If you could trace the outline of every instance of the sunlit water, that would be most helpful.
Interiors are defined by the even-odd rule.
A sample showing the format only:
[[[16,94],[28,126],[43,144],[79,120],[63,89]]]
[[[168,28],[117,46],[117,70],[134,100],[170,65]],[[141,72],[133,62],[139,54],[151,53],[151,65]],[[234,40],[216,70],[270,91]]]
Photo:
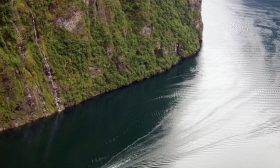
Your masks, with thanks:
[[[0,167],[107,167],[122,168],[133,167],[201,168],[280,168],[280,0],[203,0],[204,37],[203,42],[203,48],[197,57],[185,61],[166,73],[138,84],[93,99],[58,115],[0,135]]]

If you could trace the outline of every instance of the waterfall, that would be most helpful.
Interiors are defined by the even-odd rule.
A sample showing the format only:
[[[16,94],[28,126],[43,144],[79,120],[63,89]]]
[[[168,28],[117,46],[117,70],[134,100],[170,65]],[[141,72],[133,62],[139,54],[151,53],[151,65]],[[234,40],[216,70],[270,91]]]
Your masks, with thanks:
[[[58,86],[53,77],[51,68],[48,62],[48,60],[44,51],[41,47],[40,44],[40,39],[35,18],[35,17],[31,11],[32,18],[32,22],[34,31],[35,40],[36,44],[38,47],[40,53],[43,59],[43,64],[45,72],[51,85],[53,94],[55,98],[55,104],[58,111],[59,112],[63,111],[65,109],[59,94],[60,91]]]

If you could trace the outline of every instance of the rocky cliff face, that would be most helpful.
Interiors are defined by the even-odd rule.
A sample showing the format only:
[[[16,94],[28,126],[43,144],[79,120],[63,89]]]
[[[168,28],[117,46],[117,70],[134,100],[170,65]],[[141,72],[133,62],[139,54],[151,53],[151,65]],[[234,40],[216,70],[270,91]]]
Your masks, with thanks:
[[[178,62],[181,58],[189,56],[199,51],[203,25],[201,19],[201,0],[88,0],[2,0],[0,6],[0,130],[18,126],[28,122],[54,113],[94,96],[146,78],[166,70]]]
[[[193,23],[195,26],[197,30],[199,30],[201,38],[202,39],[203,24],[202,19],[201,12],[202,0],[189,0],[190,4],[194,14]]]

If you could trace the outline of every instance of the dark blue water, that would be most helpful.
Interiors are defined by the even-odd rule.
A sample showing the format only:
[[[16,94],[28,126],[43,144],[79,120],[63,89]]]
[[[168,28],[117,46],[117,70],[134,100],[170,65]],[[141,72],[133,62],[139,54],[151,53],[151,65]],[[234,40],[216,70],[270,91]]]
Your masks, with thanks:
[[[204,37],[202,50],[197,57],[189,59],[177,66],[167,73],[131,86],[96,98],[66,111],[66,112],[11,131],[0,134],[0,166],[5,168],[14,167],[65,167],[69,168],[96,167],[116,167],[126,168],[131,167],[206,168],[280,168],[280,19],[280,0],[204,0],[203,5]]]

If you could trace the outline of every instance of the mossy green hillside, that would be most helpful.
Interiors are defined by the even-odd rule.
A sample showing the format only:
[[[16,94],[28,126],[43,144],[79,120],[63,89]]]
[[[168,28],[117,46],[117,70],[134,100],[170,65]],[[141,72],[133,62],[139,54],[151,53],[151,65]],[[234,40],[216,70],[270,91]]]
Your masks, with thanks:
[[[174,65],[183,57],[189,56],[197,52],[200,48],[201,32],[195,23],[200,19],[200,11],[193,7],[192,3],[187,0],[1,0],[0,9],[0,130],[20,125],[32,120],[49,115],[57,111],[57,107],[55,103],[55,94],[56,88],[51,85],[46,66],[50,66],[53,81],[58,85],[57,91],[63,105],[67,108],[91,97],[143,79],[164,71]],[[199,4],[201,0],[196,0]]]

